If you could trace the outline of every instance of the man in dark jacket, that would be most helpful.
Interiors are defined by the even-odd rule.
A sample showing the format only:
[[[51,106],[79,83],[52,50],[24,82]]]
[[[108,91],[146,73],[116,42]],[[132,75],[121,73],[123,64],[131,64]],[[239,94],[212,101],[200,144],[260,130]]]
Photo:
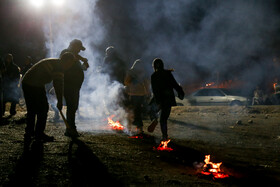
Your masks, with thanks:
[[[46,124],[47,116],[49,105],[47,99],[45,87],[46,84],[52,81],[55,89],[58,102],[57,107],[60,111],[62,108],[63,82],[64,72],[71,68],[74,63],[74,56],[70,53],[66,53],[59,59],[44,59],[39,62],[30,69],[24,76],[22,82],[22,87],[27,108],[27,125],[24,136],[26,140],[32,139],[30,138],[35,135],[35,139],[46,142],[53,141],[54,138],[45,134],[44,132]],[[37,115],[37,121],[35,127],[35,121]]]
[[[11,102],[10,113],[10,115],[15,115],[16,113],[16,104],[18,103],[19,99],[19,90],[18,86],[20,77],[20,70],[18,66],[14,63],[12,54],[7,54],[4,62],[5,64],[5,68],[3,76],[3,87],[4,85],[3,92],[3,112],[5,112],[5,105],[7,102]]]
[[[64,77],[64,97],[66,102],[67,110],[66,114],[67,120],[68,123],[71,128],[71,134],[67,128],[65,134],[67,136],[74,137],[78,137],[79,135],[76,129],[75,120],[75,115],[79,105],[79,96],[81,87],[84,80],[84,72],[82,71],[86,71],[89,66],[90,65],[86,62],[89,61],[87,59],[80,56],[79,53],[81,50],[85,51],[85,48],[80,40],[74,39],[74,40],[70,42],[70,44],[68,48],[63,50],[60,55],[62,55],[67,52],[71,52],[74,56],[75,58],[75,62],[72,68],[65,72]],[[83,63],[82,65],[80,61],[84,62]]]
[[[183,99],[184,95],[183,89],[182,88],[176,81],[173,76],[171,72],[173,71],[169,70],[165,70],[163,61],[160,59],[156,58],[153,62],[153,67],[155,72],[152,74],[151,79],[151,83],[152,89],[154,96],[155,101],[159,107],[161,111],[160,118],[160,122],[162,134],[162,140],[165,141],[168,139],[167,128],[167,121],[169,117],[171,111],[171,107],[176,106],[176,102],[174,93],[173,88],[177,91],[179,99]]]
[[[121,59],[119,54],[113,46],[108,46],[110,47],[106,48],[106,54],[104,59],[103,68],[103,72],[107,73],[110,77],[111,81],[117,81],[122,84],[124,84],[125,76],[126,76],[126,72],[128,68],[125,62]]]

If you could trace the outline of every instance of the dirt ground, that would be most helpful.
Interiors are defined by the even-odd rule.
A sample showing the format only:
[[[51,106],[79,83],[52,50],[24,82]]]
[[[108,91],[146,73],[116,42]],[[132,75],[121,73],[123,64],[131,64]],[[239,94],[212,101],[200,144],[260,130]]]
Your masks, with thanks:
[[[23,137],[25,125],[24,118],[25,111],[20,109],[17,115],[11,118],[6,117],[6,123],[0,126],[0,186],[18,186],[23,184],[30,186],[162,186],[280,186],[280,106],[229,107],[209,107],[179,106],[173,108],[168,124],[168,130],[171,141],[169,145],[175,150],[170,152],[153,150],[160,142],[160,125],[157,126],[154,133],[149,133],[142,139],[133,139],[123,132],[112,131],[100,120],[79,119],[77,123],[82,136],[77,140],[72,140],[64,136],[65,126],[62,121],[56,123],[50,122],[54,112],[50,112],[46,133],[55,137],[55,142],[45,143],[32,142],[28,144],[23,142]],[[200,175],[198,166],[209,153],[213,162],[223,162],[222,170],[231,176],[229,178],[212,180],[212,177]],[[92,125],[91,131],[87,130],[82,126]],[[146,129],[150,121],[146,118],[144,125]],[[105,125],[95,127],[99,123],[103,123]]]

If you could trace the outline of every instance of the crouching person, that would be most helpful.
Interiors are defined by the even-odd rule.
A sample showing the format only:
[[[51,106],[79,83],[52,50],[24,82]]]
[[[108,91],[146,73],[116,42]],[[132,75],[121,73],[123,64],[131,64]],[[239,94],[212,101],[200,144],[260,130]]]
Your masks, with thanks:
[[[52,58],[42,60],[32,67],[24,76],[22,82],[22,87],[27,108],[27,124],[24,136],[25,140],[31,139],[34,135],[36,140],[45,142],[49,142],[54,141],[54,137],[46,135],[44,132],[46,125],[47,115],[49,106],[46,94],[45,85],[53,81],[54,86],[58,102],[57,103],[57,107],[60,111],[62,108],[63,82],[64,80],[64,72],[70,68],[71,68],[74,63],[74,56],[70,53],[65,53],[60,59]],[[35,122],[36,116],[37,118],[36,125]]]

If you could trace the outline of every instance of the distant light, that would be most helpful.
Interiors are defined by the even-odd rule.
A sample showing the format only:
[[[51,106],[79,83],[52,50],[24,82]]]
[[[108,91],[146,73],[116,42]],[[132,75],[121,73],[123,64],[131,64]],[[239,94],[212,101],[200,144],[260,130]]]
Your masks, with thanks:
[[[64,4],[65,0],[53,0],[51,1],[53,5],[58,6],[62,6]]]
[[[41,8],[44,4],[45,0],[30,0],[31,5],[32,5],[37,8]]]

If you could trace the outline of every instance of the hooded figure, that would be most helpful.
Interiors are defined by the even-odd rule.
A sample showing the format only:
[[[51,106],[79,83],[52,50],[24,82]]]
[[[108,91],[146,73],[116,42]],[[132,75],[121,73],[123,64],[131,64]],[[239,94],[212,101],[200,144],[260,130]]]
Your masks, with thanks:
[[[184,92],[181,86],[177,83],[172,74],[172,70],[165,70],[164,68],[164,64],[162,60],[158,58],[154,59],[153,64],[154,72],[151,77],[151,84],[155,102],[158,105],[161,112],[160,117],[160,123],[162,134],[162,140],[165,141],[168,139],[167,128],[167,121],[169,117],[171,111],[171,107],[176,105],[175,95],[173,89],[177,90],[178,96],[181,99],[185,98],[184,97]]]

